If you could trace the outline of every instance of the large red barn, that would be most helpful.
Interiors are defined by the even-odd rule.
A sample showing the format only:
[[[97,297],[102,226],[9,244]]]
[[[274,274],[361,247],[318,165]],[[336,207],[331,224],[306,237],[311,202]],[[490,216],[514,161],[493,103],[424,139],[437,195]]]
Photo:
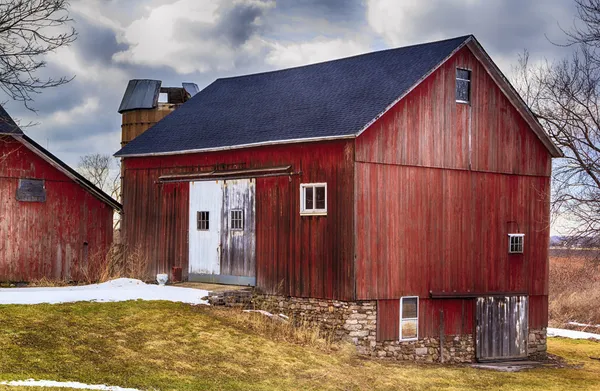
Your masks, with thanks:
[[[124,236],[129,245],[140,249],[146,255],[150,272],[166,272],[180,266],[186,279],[256,286],[271,301],[290,313],[317,319],[354,341],[364,353],[419,360],[461,361],[507,359],[545,355],[548,296],[549,203],[551,159],[562,155],[544,132],[537,120],[473,36],[464,37],[372,53],[328,62],[260,74],[219,79],[127,144],[116,154],[124,159]],[[161,106],[155,100],[137,106],[131,95],[148,96],[130,88],[119,110],[125,115]]]
[[[43,279],[67,281],[93,277],[92,273],[96,273],[105,259],[113,239],[113,213],[122,209],[120,204],[23,133],[2,107],[0,108],[0,281],[29,281]]]

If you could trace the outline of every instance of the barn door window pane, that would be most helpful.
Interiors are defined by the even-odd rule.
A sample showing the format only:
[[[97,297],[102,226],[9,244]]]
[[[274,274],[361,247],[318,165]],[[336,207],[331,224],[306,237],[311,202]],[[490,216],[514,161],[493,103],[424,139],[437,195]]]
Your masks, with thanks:
[[[301,215],[327,215],[327,187],[326,183],[313,183],[311,184],[300,184],[300,211]]]
[[[244,217],[243,210],[231,210],[230,215],[230,228],[233,230],[243,230],[244,223],[243,220]]]
[[[34,179],[19,179],[18,187],[16,193],[16,200],[24,202],[46,202],[46,192],[44,180]]]
[[[524,247],[524,234],[509,234],[509,253],[523,253]]]
[[[463,69],[457,68],[456,73],[456,101],[460,103],[470,103],[470,93],[471,75],[471,71]]]
[[[402,297],[400,304],[400,340],[416,340],[418,337],[418,297]]]
[[[197,230],[209,230],[209,211],[198,211],[197,214]]]

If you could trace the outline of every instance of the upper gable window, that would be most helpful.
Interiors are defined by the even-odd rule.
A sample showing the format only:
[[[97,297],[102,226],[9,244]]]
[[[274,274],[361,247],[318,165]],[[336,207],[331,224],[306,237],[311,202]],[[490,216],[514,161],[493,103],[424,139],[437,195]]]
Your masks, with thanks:
[[[34,179],[19,179],[18,188],[17,187],[16,198],[17,200],[23,202],[46,202],[46,192],[44,180]]]
[[[470,97],[471,71],[465,69],[457,68],[456,73],[456,102],[463,103],[470,103]]]

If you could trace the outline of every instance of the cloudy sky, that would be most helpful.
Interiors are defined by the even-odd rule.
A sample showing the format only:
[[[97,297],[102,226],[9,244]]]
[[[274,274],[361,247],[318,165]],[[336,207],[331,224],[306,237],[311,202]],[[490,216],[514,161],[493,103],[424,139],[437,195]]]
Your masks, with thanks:
[[[28,134],[74,167],[81,155],[97,152],[111,154],[118,150],[120,138],[120,117],[117,110],[128,80],[134,78],[149,78],[163,80],[163,86],[180,86],[182,81],[196,82],[202,88],[219,77],[237,75],[305,64],[382,49],[446,38],[473,33],[507,74],[521,51],[528,48],[534,60],[559,58],[567,51],[549,42],[565,42],[560,27],[567,28],[573,25],[575,9],[571,0],[547,0],[542,3],[532,0],[320,0],[71,0],[72,14],[79,37],[74,44],[51,55],[43,74],[54,76],[76,76],[68,85],[44,91],[33,104],[38,113],[28,112],[20,103],[7,102],[6,109],[23,123],[35,122],[40,124],[25,130]]]

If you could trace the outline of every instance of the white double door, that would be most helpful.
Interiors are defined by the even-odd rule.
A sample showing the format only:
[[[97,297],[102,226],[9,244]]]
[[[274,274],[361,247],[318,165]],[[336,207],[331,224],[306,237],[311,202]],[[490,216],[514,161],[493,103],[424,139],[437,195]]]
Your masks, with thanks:
[[[235,180],[223,180],[190,182],[189,201],[189,269],[190,280],[246,285],[254,285],[255,281],[255,183],[254,179],[237,179]]]

